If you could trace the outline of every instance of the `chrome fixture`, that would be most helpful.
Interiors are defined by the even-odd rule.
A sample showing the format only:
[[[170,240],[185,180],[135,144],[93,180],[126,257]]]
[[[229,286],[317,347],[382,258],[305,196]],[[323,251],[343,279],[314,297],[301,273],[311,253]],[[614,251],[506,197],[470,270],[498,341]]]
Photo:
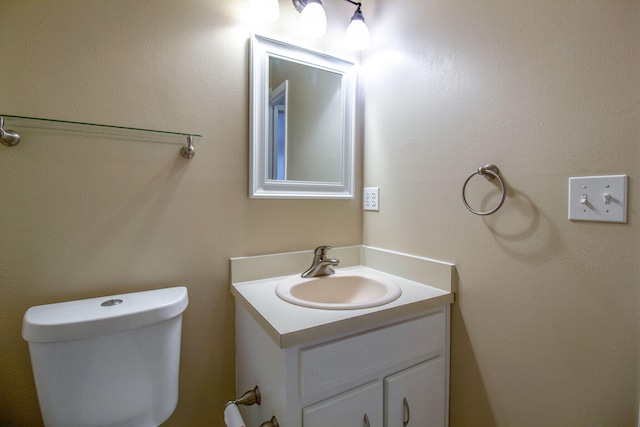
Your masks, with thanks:
[[[314,257],[311,267],[301,274],[301,277],[307,278],[323,276],[335,274],[333,267],[339,265],[340,260],[334,259],[327,259],[327,253],[331,248],[331,246],[319,246],[314,251]]]
[[[294,6],[300,14],[299,28],[302,33],[312,38],[318,38],[324,35],[326,31],[326,15],[322,5],[322,0],[292,0]],[[354,50],[363,50],[370,46],[370,35],[361,10],[362,3],[351,0],[344,0],[356,6],[356,10],[351,18],[350,23],[345,34],[345,43],[347,48]]]
[[[506,198],[506,187],[499,175],[499,169],[494,164],[488,164],[483,167],[479,167],[478,170],[469,175],[463,185],[462,192],[462,197],[465,207],[471,212],[477,215],[484,216],[492,214],[501,208]],[[471,178],[476,175],[484,176],[488,180],[497,179],[501,188],[501,199],[497,206],[490,210],[484,212],[475,210],[468,205],[466,198],[466,187]]]
[[[4,117],[0,115],[0,139],[4,145],[8,146],[12,146],[17,145],[20,141],[20,136],[17,132],[10,130],[4,130]]]

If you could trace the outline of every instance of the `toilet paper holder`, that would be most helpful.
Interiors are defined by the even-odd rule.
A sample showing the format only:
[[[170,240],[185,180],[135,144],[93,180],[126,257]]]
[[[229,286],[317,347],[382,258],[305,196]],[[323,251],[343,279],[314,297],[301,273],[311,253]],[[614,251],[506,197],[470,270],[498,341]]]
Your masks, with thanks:
[[[224,406],[228,406],[230,404],[238,404],[248,406],[255,404],[261,405],[261,396],[259,387],[255,386],[253,390],[246,391],[242,396],[232,401],[230,401]]]
[[[248,406],[255,404],[261,405],[261,395],[259,387],[255,386],[253,390],[249,390],[244,393],[238,398],[232,401],[226,403],[225,407],[231,404],[241,405]],[[259,426],[261,427],[279,427],[278,418],[274,415],[270,420],[266,421]]]
[[[271,419],[271,420],[265,422],[260,425],[260,427],[279,427],[279,423],[277,417],[274,415]]]

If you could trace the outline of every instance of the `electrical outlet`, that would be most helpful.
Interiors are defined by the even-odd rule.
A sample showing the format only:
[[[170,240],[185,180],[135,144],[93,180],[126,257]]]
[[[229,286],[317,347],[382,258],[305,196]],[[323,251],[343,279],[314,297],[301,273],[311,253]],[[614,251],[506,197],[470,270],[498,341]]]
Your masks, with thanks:
[[[379,205],[380,201],[379,194],[379,187],[369,187],[368,188],[364,188],[363,207],[364,210],[379,211]]]
[[[569,220],[604,222],[626,223],[627,175],[612,175],[610,176],[575,177],[569,178]]]

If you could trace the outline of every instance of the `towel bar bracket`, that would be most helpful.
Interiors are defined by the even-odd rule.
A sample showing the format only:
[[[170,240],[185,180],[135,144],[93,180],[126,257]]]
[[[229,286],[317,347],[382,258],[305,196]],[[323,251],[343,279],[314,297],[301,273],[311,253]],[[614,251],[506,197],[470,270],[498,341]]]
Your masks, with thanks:
[[[17,145],[20,141],[20,136],[17,132],[10,130],[4,128],[4,117],[0,115],[0,140],[4,145],[9,146],[13,146]]]
[[[195,148],[193,145],[193,137],[194,136],[190,135],[187,138],[187,145],[185,146],[181,149],[181,153],[184,158],[189,159],[193,158],[195,154]]]

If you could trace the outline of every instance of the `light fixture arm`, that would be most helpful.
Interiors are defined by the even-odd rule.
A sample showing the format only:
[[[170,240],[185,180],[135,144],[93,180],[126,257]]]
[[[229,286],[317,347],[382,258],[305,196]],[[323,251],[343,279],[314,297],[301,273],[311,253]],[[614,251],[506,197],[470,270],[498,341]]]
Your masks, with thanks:
[[[319,1],[321,4],[322,2],[318,0],[292,0],[294,6],[297,11],[301,13],[305,6],[311,1]],[[357,6],[357,10],[360,10],[362,3],[351,0],[344,0],[356,6]]]
[[[358,10],[361,8],[362,4],[361,2],[357,2],[350,0],[344,0],[354,5],[356,5]]]
[[[351,19],[351,21],[356,20],[360,20],[364,22],[364,17],[361,10],[361,3],[357,3],[353,2],[350,0],[345,0],[357,5],[356,11],[354,13]]]

